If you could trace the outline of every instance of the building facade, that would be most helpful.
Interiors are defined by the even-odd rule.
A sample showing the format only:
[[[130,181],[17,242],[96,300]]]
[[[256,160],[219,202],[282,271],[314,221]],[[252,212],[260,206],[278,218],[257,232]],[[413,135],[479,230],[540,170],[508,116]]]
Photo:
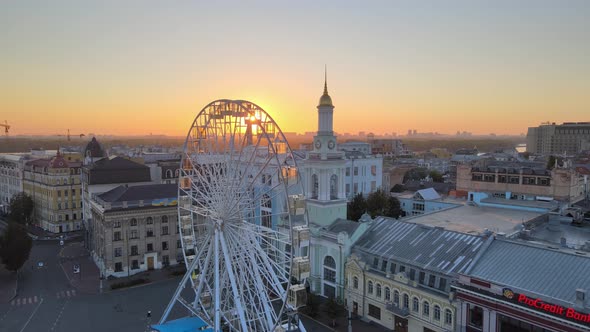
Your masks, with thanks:
[[[519,242],[496,239],[473,266],[460,277],[454,287],[458,311],[458,332],[502,332],[506,331],[539,332],[567,332],[590,331],[590,308],[587,298],[587,293],[590,288],[590,259],[585,255]]]
[[[82,229],[82,219],[83,221],[81,182],[80,183],[81,163],[77,161],[69,162],[59,153],[55,157],[48,159],[40,159],[27,162],[24,167],[23,191],[33,198],[34,206],[34,218],[36,223],[45,230],[55,233],[69,232]]]
[[[538,127],[529,127],[527,134],[527,152],[546,155],[555,154],[576,154],[582,151],[583,147],[586,147],[590,141],[590,122],[567,122],[560,125],[554,123],[548,124],[543,124]]]
[[[11,199],[14,195],[23,191],[23,181],[22,183],[25,157],[24,155],[10,154],[0,154],[0,214],[5,214],[9,212],[8,210]]]
[[[542,167],[533,167],[525,165],[495,163],[491,164],[481,163],[477,165],[463,164],[457,165],[457,182],[456,189],[465,191],[490,193],[495,196],[509,199],[530,200],[544,199],[549,200],[553,199],[566,202],[574,203],[584,198],[585,189],[584,184],[584,176],[576,171],[572,166],[556,167],[550,171]]]
[[[184,261],[178,228],[177,209],[177,186],[173,184],[158,184],[129,187],[125,186],[120,186],[101,194],[95,194],[90,204],[91,208],[94,237],[91,250],[92,256],[101,272],[101,276],[106,277],[110,276],[121,277],[132,275],[144,271],[158,269]]]
[[[369,229],[356,243],[346,265],[346,305],[353,314],[397,332],[454,331],[456,326],[456,311],[451,292],[451,283],[476,259],[478,252],[490,244],[492,238],[449,231],[440,228],[405,222],[378,216]]]

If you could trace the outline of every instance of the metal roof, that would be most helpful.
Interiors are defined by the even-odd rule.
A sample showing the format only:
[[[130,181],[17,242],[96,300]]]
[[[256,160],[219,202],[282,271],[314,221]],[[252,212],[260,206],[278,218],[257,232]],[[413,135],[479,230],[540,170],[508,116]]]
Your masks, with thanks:
[[[422,189],[417,191],[416,194],[420,196],[423,200],[436,200],[441,198],[441,196],[437,193],[435,189],[431,188],[425,188],[427,189]]]
[[[477,261],[467,274],[473,277],[509,287],[514,290],[569,303],[575,303],[576,288],[590,291],[590,257],[575,254],[519,242],[503,240],[495,240]]]
[[[98,195],[99,198],[107,202],[119,202],[128,201],[149,200],[171,198],[177,197],[178,193],[178,185],[174,184],[151,184],[149,185],[145,185],[126,187],[128,186],[121,185],[107,192]]]
[[[483,236],[466,234],[447,230],[440,227],[432,227],[385,217],[378,217],[370,228],[359,240],[353,249],[384,259],[406,262],[417,267],[446,274],[462,273],[473,260],[486,241]]]
[[[333,223],[329,226],[327,230],[333,233],[335,233],[346,232],[351,237],[359,226],[360,224],[361,223],[339,218]]]

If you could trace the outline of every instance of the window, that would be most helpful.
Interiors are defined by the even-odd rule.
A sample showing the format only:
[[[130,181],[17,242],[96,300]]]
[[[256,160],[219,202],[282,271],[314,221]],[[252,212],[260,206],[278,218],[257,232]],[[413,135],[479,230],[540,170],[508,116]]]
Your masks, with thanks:
[[[324,279],[325,281],[334,282],[336,281],[336,269],[335,271],[336,265],[335,260],[330,256],[326,256],[324,260]]]
[[[123,271],[122,264],[121,262],[117,262],[116,264],[115,262],[115,272],[121,272]]]
[[[354,167],[354,176],[357,176],[358,174],[358,167]]]
[[[137,220],[134,218],[133,217],[130,221],[130,226],[137,226]]]
[[[164,215],[163,217],[162,215],[162,219],[161,222],[164,223],[168,223],[168,216]]]
[[[390,273],[395,274],[396,270],[396,265],[395,263],[391,263],[390,266]]]
[[[57,190],[57,197],[61,197],[61,191],[59,190]],[[59,182],[58,180],[58,184],[59,186]]]
[[[444,291],[446,288],[446,279],[444,278],[440,278],[439,281],[439,289]]]
[[[379,320],[380,320],[381,314],[380,308],[374,305],[370,304],[369,305],[369,316],[370,316]]]
[[[118,247],[119,248],[115,248],[114,251],[114,256],[117,257],[121,257],[122,255],[122,248]]]
[[[451,310],[447,309],[445,309],[445,324],[452,325],[452,314]]]
[[[167,235],[169,234],[169,230],[168,226],[162,226],[162,230],[161,235]]]
[[[434,275],[430,275],[429,278],[428,286],[430,287],[434,287],[436,278]]]
[[[386,301],[390,301],[391,299],[391,292],[389,287],[385,287],[385,299]]]
[[[425,276],[425,272],[422,272],[422,270],[419,274],[419,282],[420,284],[424,284]]]
[[[405,266],[401,265],[400,266],[399,270],[400,274],[401,272],[405,272]]]
[[[385,272],[387,267],[387,261],[385,260],[383,260],[381,266],[381,271]]]
[[[412,302],[412,310],[415,312],[419,312],[419,301],[417,297],[413,297]]]
[[[399,293],[396,289],[394,292],[394,303],[399,306],[399,301],[400,303],[399,297]]]
[[[58,203],[58,210],[61,210],[62,208],[62,207],[61,203]]]
[[[404,294],[403,299],[403,307],[404,309],[408,309],[409,307],[409,296],[408,294]]]
[[[147,246],[147,250],[148,252],[152,252],[153,250],[153,245],[152,243],[148,243]]]
[[[440,307],[437,305],[435,305],[434,308],[434,320],[439,321],[440,321]]]
[[[409,278],[411,280],[415,280],[415,276],[416,270],[414,269],[410,269]]]
[[[370,281],[368,283],[368,292],[369,294],[373,294],[373,283],[374,282]]]
[[[129,255],[133,256],[138,255],[138,246],[136,245],[134,245],[130,247],[131,249],[131,254]]]
[[[358,277],[354,276],[356,277],[353,277],[353,287],[354,289],[358,289],[358,281],[359,283]]]
[[[182,248],[182,245],[181,240],[177,240],[177,248]]]
[[[130,239],[137,239],[138,237],[138,231],[136,230],[131,230],[130,233]]]
[[[132,260],[132,265],[131,269],[139,269],[139,264],[138,260]]]
[[[162,258],[162,262],[164,266],[168,266],[170,265],[169,256],[167,255],[163,255]]]
[[[381,284],[377,283],[376,286],[376,296],[380,298],[382,294],[380,293],[382,293],[382,289]]]
[[[346,176],[350,176],[350,167],[347,167],[346,170],[346,175],[345,173]]]
[[[378,268],[379,264],[379,259],[376,257],[375,256],[373,263],[373,268]]]
[[[168,250],[168,242],[164,242],[166,241],[162,242],[162,250]]]
[[[151,225],[149,224],[153,224],[153,218],[151,217],[147,217],[146,222],[146,224]]]
[[[121,228],[121,222],[119,221],[114,221],[113,226],[115,228]]]
[[[115,233],[114,231],[113,237],[113,241],[120,241],[121,239],[121,233],[120,231],[116,231]]]
[[[65,214],[65,220],[68,221],[69,219],[69,214]]]
[[[429,303],[426,301],[424,301],[423,304],[423,315],[428,316],[429,316]]]
[[[76,193],[76,189],[72,189],[72,196],[75,196]]]
[[[64,197],[68,197],[68,193],[69,193],[67,189],[64,189]],[[64,184],[68,181],[67,180],[63,182],[65,183]]]
[[[149,237],[153,237],[154,235],[153,228],[149,228],[148,227],[146,236]]]
[[[469,305],[468,318],[468,325],[479,329],[482,329],[483,325],[483,309],[480,307],[472,305]]]

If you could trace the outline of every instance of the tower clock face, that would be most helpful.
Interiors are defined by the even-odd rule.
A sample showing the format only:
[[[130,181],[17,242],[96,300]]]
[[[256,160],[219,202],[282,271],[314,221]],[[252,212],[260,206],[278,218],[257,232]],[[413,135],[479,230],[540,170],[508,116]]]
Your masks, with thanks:
[[[321,141],[319,140],[318,139],[315,143],[315,147],[318,149],[322,148],[321,147]]]
[[[335,146],[335,142],[332,140],[331,139],[328,143],[328,147],[329,149],[333,149]]]

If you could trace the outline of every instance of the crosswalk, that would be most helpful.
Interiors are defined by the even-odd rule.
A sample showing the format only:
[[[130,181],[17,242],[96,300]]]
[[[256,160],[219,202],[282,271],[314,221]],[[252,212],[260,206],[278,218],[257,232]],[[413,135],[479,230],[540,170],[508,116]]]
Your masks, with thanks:
[[[56,297],[57,299],[74,297],[76,295],[76,291],[73,289],[69,290],[67,290],[58,292],[56,293]]]
[[[13,299],[10,303],[11,306],[16,307],[35,304],[42,300],[40,296],[30,296],[28,297],[24,297]],[[71,298],[75,296],[76,296],[76,290],[72,289],[68,290],[64,290],[56,292],[55,297],[57,299],[64,299]]]

